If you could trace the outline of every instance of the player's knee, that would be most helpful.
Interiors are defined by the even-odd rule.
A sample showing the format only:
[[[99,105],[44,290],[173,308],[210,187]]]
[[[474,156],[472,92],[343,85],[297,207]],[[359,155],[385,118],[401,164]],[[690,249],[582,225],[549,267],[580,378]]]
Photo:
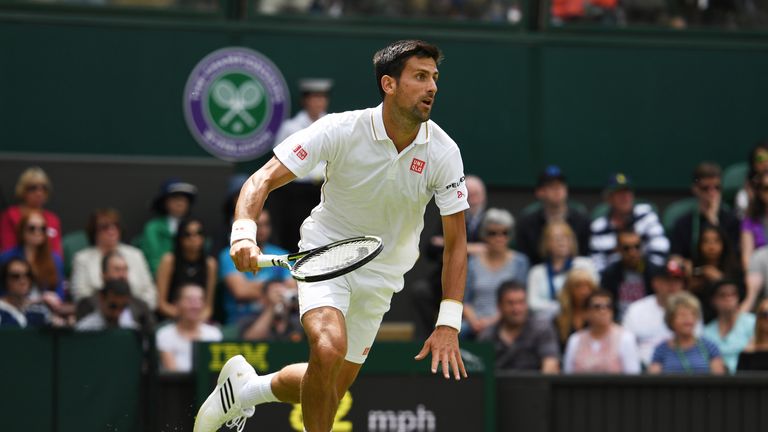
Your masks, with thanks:
[[[345,340],[341,340],[331,337],[322,337],[310,346],[310,363],[315,365],[326,371],[338,371],[343,363],[345,358],[347,349]]]

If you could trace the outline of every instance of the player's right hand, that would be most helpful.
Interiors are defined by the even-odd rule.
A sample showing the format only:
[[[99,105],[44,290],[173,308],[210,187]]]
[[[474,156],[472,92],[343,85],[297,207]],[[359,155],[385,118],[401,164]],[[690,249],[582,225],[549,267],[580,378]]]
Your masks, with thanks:
[[[258,267],[257,258],[261,253],[260,249],[255,242],[249,239],[242,239],[235,242],[230,249],[230,256],[234,263],[238,271],[243,272],[251,271],[253,272],[258,271]]]

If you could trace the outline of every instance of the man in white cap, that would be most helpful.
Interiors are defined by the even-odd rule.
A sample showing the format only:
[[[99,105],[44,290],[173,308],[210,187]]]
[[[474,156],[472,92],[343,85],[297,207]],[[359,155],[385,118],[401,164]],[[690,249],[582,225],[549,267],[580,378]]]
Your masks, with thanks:
[[[300,237],[299,229],[301,224],[312,209],[320,200],[320,187],[324,178],[325,164],[321,163],[307,175],[294,181],[272,194],[269,207],[273,215],[274,235],[275,242],[285,248],[291,250],[295,249]],[[322,78],[306,78],[299,81],[302,109],[293,117],[283,122],[276,135],[275,146],[293,134],[308,127],[317,120],[325,115],[329,102],[329,93],[333,84],[333,80]]]

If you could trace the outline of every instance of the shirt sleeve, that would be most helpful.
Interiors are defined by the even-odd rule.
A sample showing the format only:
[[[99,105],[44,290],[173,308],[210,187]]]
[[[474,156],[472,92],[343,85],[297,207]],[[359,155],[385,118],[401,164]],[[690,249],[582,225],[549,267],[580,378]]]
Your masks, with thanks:
[[[163,351],[168,352],[172,351],[172,343],[170,339],[169,327],[167,327],[175,324],[167,324],[167,325],[159,329],[156,334],[156,344],[158,351]]]
[[[317,120],[310,126],[291,135],[274,148],[274,154],[291,172],[299,178],[306,176],[322,161],[332,159],[334,148],[338,140],[335,139],[337,127],[335,123],[337,115],[329,114]]]
[[[560,358],[560,351],[558,338],[554,328],[549,322],[543,321],[542,324],[543,329],[541,335],[541,340],[539,346],[539,354],[541,358],[551,357]]]
[[[641,371],[641,362],[635,338],[633,334],[625,330],[624,329],[621,336],[619,348],[619,352],[621,357],[623,373],[627,374],[639,374]]]
[[[464,173],[463,162],[457,147],[454,151],[445,157],[437,163],[433,173],[435,189],[435,202],[440,211],[440,216],[445,216],[457,213],[465,210],[469,208],[467,197],[467,191]]]
[[[713,342],[705,337],[701,339],[708,353],[710,360],[721,357],[721,352],[717,345]]]
[[[575,333],[569,336],[565,350],[563,364],[563,373],[568,374],[573,373],[574,352],[577,346],[578,339],[579,337],[579,333]]]
[[[667,350],[667,341],[665,340],[656,346],[653,353],[651,363],[655,363],[664,364],[664,358],[666,354]]]

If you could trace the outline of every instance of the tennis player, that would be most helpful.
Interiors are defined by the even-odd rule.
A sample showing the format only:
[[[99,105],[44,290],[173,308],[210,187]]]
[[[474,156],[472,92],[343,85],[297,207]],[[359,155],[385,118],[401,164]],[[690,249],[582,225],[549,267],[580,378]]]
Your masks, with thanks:
[[[217,386],[198,411],[194,432],[214,432],[223,424],[241,430],[257,404],[277,401],[302,404],[304,426],[308,432],[330,432],[339,400],[354,381],[370,350],[384,314],[389,310],[392,294],[403,289],[404,275],[416,263],[426,204],[434,197],[441,214],[445,238],[443,296],[435,329],[414,359],[421,360],[432,354],[431,371],[436,374],[440,363],[444,378],[467,376],[459,351],[458,334],[461,324],[467,258],[464,210],[468,208],[462,161],[457,144],[436,124],[429,120],[437,91],[438,65],[443,58],[440,49],[422,40],[397,41],[377,52],[373,58],[377,82],[384,103],[374,108],[326,115],[307,128],[292,135],[274,149],[275,156],[249,178],[242,189],[236,207],[231,239],[231,256],[240,271],[257,271],[257,257],[261,252],[256,242],[256,223],[269,192],[309,172],[321,161],[327,162],[321,200],[301,226],[301,251],[358,235],[376,235],[383,239],[384,249],[374,260],[357,270],[340,277],[321,282],[299,283],[300,314],[310,348],[309,363],[292,364],[273,374],[259,377],[241,355],[228,360],[220,373]]]

